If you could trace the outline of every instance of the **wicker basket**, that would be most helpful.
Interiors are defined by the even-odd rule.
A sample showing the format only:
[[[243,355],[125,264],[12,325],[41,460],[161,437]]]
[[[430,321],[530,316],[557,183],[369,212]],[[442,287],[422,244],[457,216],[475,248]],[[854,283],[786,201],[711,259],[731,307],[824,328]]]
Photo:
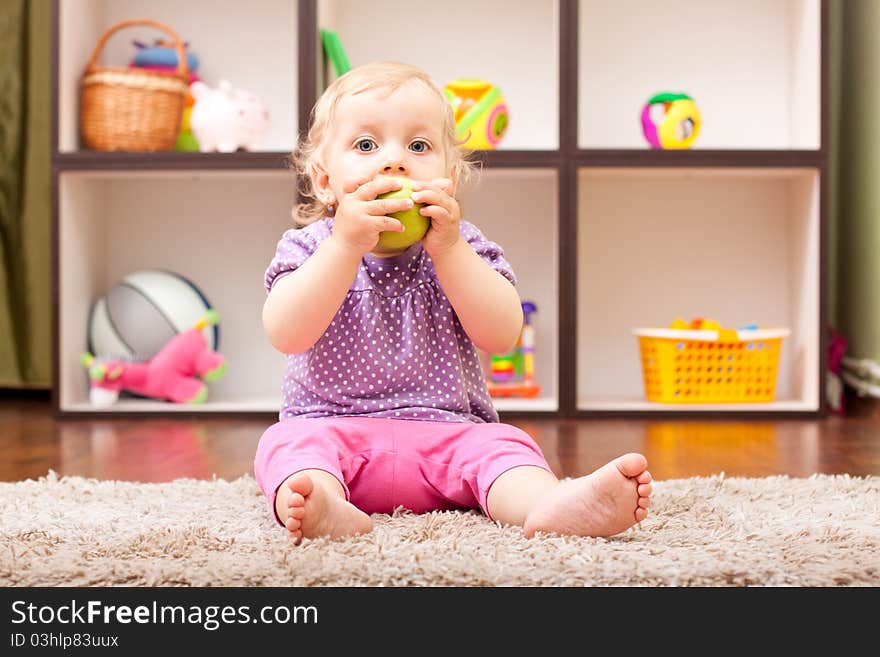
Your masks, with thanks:
[[[183,43],[175,32],[166,25],[150,19],[134,19],[121,22],[107,30],[95,46],[81,81],[80,131],[87,148],[105,151],[148,151],[169,150],[174,148],[180,128],[186,93],[188,88],[189,73]],[[178,55],[178,69],[172,74],[136,68],[106,67],[96,65],[96,61],[104,45],[111,35],[124,28],[143,25],[155,27],[166,32],[171,36]]]

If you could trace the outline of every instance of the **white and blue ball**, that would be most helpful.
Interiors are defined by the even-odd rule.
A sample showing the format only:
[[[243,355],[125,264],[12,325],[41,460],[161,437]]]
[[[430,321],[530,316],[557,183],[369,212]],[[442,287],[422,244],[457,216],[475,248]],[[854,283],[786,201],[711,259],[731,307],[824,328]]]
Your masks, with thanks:
[[[102,297],[97,300],[90,315],[87,334],[89,352],[99,358],[117,358],[133,361],[148,361],[175,335],[190,328],[199,321],[212,306],[198,287],[190,280],[179,274],[162,270],[142,270],[125,275]],[[219,345],[219,330],[217,325],[203,328],[207,344],[215,351]]]

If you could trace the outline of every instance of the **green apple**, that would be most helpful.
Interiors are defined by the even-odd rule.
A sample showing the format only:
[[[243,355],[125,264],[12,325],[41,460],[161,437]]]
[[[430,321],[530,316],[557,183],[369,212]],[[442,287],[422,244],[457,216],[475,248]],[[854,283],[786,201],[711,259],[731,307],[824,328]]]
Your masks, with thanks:
[[[419,210],[425,205],[420,203],[414,203],[413,207],[407,210],[388,215],[398,220],[403,224],[405,229],[403,232],[387,231],[380,232],[376,251],[392,251],[407,248],[424,237],[430,225],[430,218],[420,215]],[[402,189],[378,195],[377,199],[393,199],[410,198],[412,194],[411,180],[401,177]]]

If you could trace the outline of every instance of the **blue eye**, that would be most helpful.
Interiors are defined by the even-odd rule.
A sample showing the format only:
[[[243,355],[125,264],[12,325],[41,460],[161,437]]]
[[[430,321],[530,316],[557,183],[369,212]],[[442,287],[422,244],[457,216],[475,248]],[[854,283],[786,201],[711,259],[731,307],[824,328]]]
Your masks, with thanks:
[[[355,145],[358,150],[362,152],[370,152],[376,148],[376,143],[371,139],[365,138],[357,141]]]
[[[422,141],[415,141],[410,145],[410,149],[414,152],[418,153],[422,153],[426,152],[429,148],[429,146],[426,142]]]

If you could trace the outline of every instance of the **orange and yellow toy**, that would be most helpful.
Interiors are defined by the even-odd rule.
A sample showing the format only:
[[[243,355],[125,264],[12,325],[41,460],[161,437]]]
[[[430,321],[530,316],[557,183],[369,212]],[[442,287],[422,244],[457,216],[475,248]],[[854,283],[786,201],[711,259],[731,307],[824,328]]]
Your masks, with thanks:
[[[453,107],[458,139],[467,139],[463,144],[465,148],[477,150],[495,149],[506,132],[509,121],[508,109],[500,89],[487,81],[476,79],[458,79],[445,84],[444,92]]]

